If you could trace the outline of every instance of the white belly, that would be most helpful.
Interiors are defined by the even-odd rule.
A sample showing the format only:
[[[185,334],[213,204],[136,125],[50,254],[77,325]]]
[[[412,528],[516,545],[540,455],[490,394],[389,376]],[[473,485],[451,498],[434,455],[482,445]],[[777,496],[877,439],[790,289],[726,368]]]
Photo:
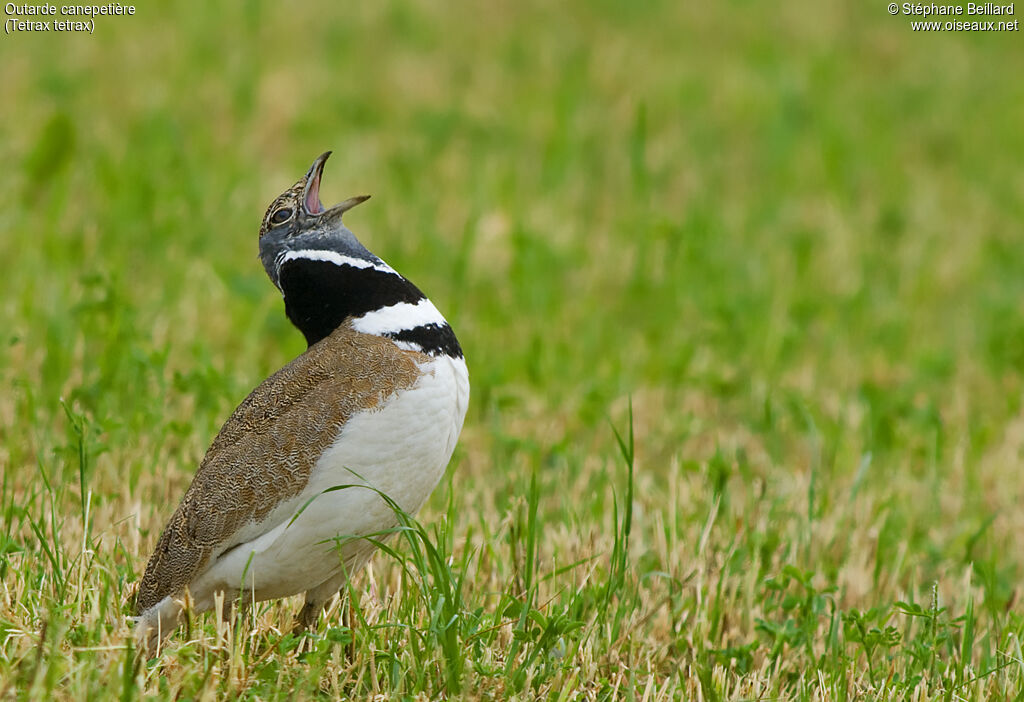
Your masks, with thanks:
[[[464,360],[441,357],[423,364],[424,375],[412,388],[392,397],[380,407],[352,417],[314,467],[306,490],[275,509],[262,522],[245,528],[247,541],[216,559],[190,586],[197,610],[212,608],[214,592],[245,590],[247,596],[261,601],[300,593],[337,577],[344,569],[359,568],[374,549],[366,539],[344,539],[375,534],[398,524],[394,511],[375,490],[385,494],[410,515],[419,510],[442,476],[461,432],[469,395],[468,375]],[[345,485],[354,486],[323,492]]]

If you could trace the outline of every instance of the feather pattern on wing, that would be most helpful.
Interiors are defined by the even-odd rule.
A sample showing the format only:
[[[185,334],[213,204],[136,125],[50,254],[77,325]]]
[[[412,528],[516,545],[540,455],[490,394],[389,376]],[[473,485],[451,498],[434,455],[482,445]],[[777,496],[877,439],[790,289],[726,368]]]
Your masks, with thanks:
[[[280,502],[298,495],[305,488],[314,464],[352,414],[378,406],[393,393],[412,386],[421,375],[417,363],[425,358],[423,354],[398,348],[392,340],[357,332],[346,323],[267,379],[244,400],[226,422],[208,450],[186,494],[161,535],[139,587],[136,608],[139,614],[169,596],[178,596],[217,556],[238,543],[233,537],[246,526],[260,523]]]

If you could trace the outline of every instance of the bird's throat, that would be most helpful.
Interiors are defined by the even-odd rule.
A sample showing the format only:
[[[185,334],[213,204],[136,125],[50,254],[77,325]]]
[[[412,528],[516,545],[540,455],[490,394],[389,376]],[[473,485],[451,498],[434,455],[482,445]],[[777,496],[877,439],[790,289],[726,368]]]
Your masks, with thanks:
[[[305,258],[295,258],[282,263],[279,274],[280,284],[284,297],[287,316],[303,334],[310,346],[329,335],[347,320],[401,303],[415,304],[424,299],[422,292],[414,285],[396,273],[382,266],[363,266],[326,260],[313,260]]]

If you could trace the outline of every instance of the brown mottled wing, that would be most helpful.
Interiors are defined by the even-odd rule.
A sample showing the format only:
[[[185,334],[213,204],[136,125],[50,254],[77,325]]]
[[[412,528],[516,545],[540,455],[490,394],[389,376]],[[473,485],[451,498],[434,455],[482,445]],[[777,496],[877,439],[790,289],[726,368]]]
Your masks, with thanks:
[[[206,566],[214,549],[231,544],[231,538],[242,526],[263,519],[280,501],[300,494],[317,459],[334,439],[342,425],[356,412],[376,406],[394,391],[411,386],[419,378],[418,354],[398,349],[392,341],[364,334],[343,326],[267,379],[248,396],[228,419],[206,454],[186,494],[161,535],[139,587],[136,607],[139,613],[160,602],[166,596],[178,596]]]

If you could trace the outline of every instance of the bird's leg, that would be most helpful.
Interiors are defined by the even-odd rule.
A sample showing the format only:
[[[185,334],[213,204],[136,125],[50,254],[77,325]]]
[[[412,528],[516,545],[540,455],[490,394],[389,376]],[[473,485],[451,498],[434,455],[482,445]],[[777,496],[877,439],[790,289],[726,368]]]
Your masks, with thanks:
[[[326,603],[310,601],[307,596],[306,601],[294,621],[293,632],[297,634],[305,632],[315,628],[316,623],[323,608]]]
[[[304,606],[296,617],[292,633],[300,633],[315,629],[318,618],[325,607],[348,579],[344,572],[307,591]]]
[[[253,606],[252,602],[244,597],[244,592],[243,595],[237,599],[233,599],[225,600],[221,621],[230,626],[237,632],[239,626],[243,624]]]

